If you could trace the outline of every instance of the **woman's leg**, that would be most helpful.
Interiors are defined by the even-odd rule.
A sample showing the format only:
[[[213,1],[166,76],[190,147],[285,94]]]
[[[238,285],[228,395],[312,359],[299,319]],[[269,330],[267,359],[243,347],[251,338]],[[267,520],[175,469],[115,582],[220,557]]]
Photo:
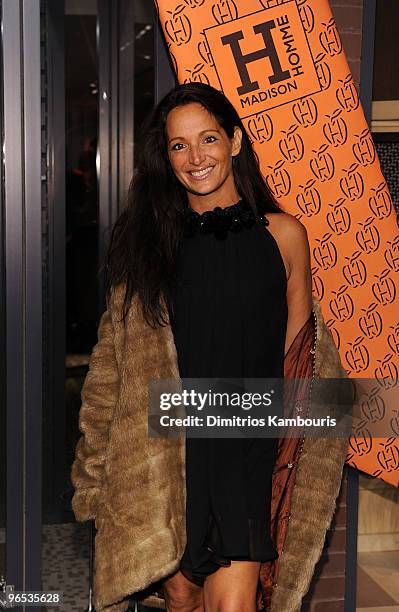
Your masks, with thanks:
[[[177,572],[163,582],[163,586],[165,595],[166,608],[167,612],[204,612],[203,599],[203,587],[202,587],[187,579],[179,569]]]
[[[230,567],[222,567],[206,578],[203,591],[204,598],[205,612],[256,612],[256,595],[260,569],[260,562],[254,561],[232,561]]]

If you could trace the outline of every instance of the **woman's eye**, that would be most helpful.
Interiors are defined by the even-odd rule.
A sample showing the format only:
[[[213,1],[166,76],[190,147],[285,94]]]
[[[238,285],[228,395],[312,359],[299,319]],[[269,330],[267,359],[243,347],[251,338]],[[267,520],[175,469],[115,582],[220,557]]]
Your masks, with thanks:
[[[212,142],[216,141],[216,137],[212,136],[214,135],[210,135],[205,138],[205,142]]]
[[[181,150],[181,149],[184,145],[181,143],[177,143],[173,145],[172,145],[171,149],[174,150]]]

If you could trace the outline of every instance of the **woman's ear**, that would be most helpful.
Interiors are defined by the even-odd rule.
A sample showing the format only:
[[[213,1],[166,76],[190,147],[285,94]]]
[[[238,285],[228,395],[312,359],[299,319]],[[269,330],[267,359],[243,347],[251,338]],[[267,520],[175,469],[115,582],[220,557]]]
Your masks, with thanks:
[[[232,140],[232,156],[234,156],[238,155],[241,149],[242,137],[242,130],[237,126],[235,126],[234,130],[234,134]]]

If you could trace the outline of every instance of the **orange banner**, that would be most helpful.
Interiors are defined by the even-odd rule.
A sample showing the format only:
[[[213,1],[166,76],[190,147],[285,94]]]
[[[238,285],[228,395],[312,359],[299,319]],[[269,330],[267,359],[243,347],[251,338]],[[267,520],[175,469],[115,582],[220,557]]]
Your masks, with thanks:
[[[222,90],[238,110],[256,149],[267,184],[283,209],[297,217],[307,227],[312,256],[313,292],[320,301],[324,317],[332,333],[349,377],[375,378],[375,384],[361,399],[362,418],[355,436],[351,437],[347,457],[347,464],[399,487],[399,412],[397,403],[399,362],[399,317],[398,298],[399,250],[398,222],[389,190],[382,174],[375,148],[343,50],[341,40],[327,0],[158,0],[158,12],[179,82],[202,81]],[[386,421],[387,438],[369,438],[374,424]]]

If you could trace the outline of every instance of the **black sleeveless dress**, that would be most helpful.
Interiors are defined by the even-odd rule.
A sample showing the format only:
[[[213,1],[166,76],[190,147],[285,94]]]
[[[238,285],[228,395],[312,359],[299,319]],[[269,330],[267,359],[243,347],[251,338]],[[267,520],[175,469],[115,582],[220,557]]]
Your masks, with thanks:
[[[180,377],[283,377],[284,350],[287,320],[286,281],[285,267],[277,243],[267,228],[268,220],[264,217],[256,217],[244,200],[224,208],[217,207],[200,215],[189,208],[185,236],[180,243],[177,261],[177,280],[170,293],[169,313],[177,351]],[[278,554],[270,534],[271,480],[279,439],[226,438],[222,439],[186,438],[187,544],[179,569],[190,579],[201,585],[205,577],[234,560],[248,560],[265,561],[277,558]],[[170,309],[171,301],[175,310]]]

